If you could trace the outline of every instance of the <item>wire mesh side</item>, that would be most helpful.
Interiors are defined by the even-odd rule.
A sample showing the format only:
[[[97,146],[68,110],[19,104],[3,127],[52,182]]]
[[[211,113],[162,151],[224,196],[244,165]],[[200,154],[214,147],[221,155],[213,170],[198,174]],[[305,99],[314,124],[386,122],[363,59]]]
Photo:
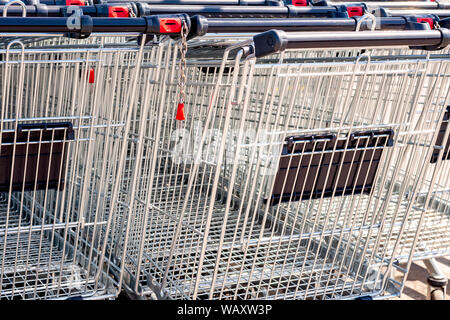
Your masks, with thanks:
[[[145,159],[135,180],[134,223],[128,242],[126,272],[127,284],[139,294],[167,295],[173,298],[255,299],[262,298],[332,299],[385,294],[388,283],[400,286],[390,276],[395,265],[393,257],[400,255],[400,240],[408,229],[414,235],[417,229],[407,227],[408,220],[423,214],[424,208],[419,192],[425,190],[424,175],[429,165],[426,160],[431,154],[448,93],[448,59],[443,52],[431,54],[403,49],[294,51],[256,61],[224,56],[220,59],[191,56],[187,62],[186,121],[175,121],[177,98],[177,50],[175,45],[168,44],[157,63],[161,72],[154,80],[154,93],[161,98],[150,107],[146,130],[139,139]],[[295,198],[289,193],[286,201],[275,204],[269,202],[281,158],[294,159],[292,154],[282,154],[287,137],[332,135],[337,141],[357,137],[360,155],[368,156],[362,163],[374,164],[374,153],[382,151],[373,178],[373,184],[366,193],[350,188],[348,194],[340,195],[332,188],[332,194]],[[315,148],[297,156],[323,159],[339,152],[324,152],[324,141],[309,139]],[[364,134],[382,130],[393,132],[392,141],[380,137],[372,147],[365,145]],[[364,188],[366,170],[358,170],[355,176],[361,178]],[[351,155],[353,150],[346,144],[342,152]],[[345,178],[346,171],[342,170],[337,175]],[[306,170],[311,170],[311,164],[306,164]],[[357,163],[350,157],[349,163]]]
[[[134,89],[133,80],[140,67],[139,48],[135,44],[106,46],[104,40],[97,38],[77,42],[54,38],[40,39],[33,41],[20,41],[16,39],[2,50],[1,74],[1,141],[2,163],[10,174],[10,179],[2,182],[0,213],[1,299],[62,299],[74,296],[82,296],[86,298],[117,294],[118,284],[111,271],[120,267],[112,253],[121,235],[116,229],[120,210],[111,213],[114,187],[121,182],[120,158],[116,155],[125,147],[128,137],[126,125],[130,114],[135,111],[130,100]],[[49,183],[49,176],[55,176],[54,183]],[[61,149],[58,158],[54,155],[57,148]],[[61,130],[71,134],[56,135]],[[123,198],[121,189],[116,198]]]

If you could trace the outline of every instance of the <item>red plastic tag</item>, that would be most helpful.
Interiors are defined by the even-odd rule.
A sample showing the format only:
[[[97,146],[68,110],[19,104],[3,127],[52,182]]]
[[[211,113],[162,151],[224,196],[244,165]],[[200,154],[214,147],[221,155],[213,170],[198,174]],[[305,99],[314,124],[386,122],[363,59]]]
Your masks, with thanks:
[[[308,6],[308,1],[306,0],[292,0],[292,5],[297,6]]]
[[[424,23],[424,22],[429,24],[430,25],[430,29],[434,29],[434,20],[431,18],[417,18],[417,22],[420,23]]]
[[[181,24],[181,19],[173,18],[163,18],[161,19],[160,20],[160,33],[179,33],[181,32],[182,22]]]
[[[89,68],[88,77],[88,82],[92,84],[93,83],[95,82],[95,72],[93,68],[91,68],[90,70]]]
[[[86,4],[85,0],[66,0],[66,6],[74,5],[75,6],[85,6]]]
[[[362,7],[350,6],[346,8],[348,9],[347,10],[349,17],[358,16],[363,16],[364,12],[363,8]]]
[[[177,108],[176,119],[176,120],[180,120],[182,121],[186,119],[185,117],[184,108],[184,103],[179,103]]]
[[[125,18],[129,17],[129,8],[125,6],[110,6],[109,9],[109,17]]]

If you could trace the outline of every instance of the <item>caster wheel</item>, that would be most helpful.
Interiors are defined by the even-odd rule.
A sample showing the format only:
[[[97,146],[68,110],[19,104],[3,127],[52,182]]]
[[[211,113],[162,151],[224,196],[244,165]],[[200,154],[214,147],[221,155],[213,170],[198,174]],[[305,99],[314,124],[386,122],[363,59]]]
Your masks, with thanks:
[[[430,296],[431,300],[445,300],[444,289],[436,289],[432,291],[431,292]]]

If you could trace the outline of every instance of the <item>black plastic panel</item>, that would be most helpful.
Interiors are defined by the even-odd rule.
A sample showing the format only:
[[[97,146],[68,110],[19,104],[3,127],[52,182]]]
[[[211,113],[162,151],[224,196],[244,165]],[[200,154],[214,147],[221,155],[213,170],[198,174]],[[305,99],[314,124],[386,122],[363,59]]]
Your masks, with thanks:
[[[2,132],[2,140],[0,154],[0,191],[10,191],[55,189],[64,190],[64,181],[67,153],[69,145],[69,141],[74,139],[74,132],[71,122],[60,122],[58,123],[22,124],[18,125],[16,132]]]
[[[336,135],[322,135],[294,136],[286,138],[286,143],[283,149],[277,172],[270,202],[271,206],[280,202],[314,199],[324,197],[339,196],[364,193],[369,194],[373,188],[377,171],[384,148],[393,146],[393,130],[378,130],[374,131],[355,132],[343,139],[336,139]]]

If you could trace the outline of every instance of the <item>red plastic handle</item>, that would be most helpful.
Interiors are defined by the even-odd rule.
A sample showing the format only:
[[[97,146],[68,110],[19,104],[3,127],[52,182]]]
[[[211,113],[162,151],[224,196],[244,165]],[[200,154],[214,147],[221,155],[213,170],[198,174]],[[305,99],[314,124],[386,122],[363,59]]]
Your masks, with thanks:
[[[297,6],[308,6],[308,4],[307,0],[292,0],[292,5]]]
[[[160,19],[160,33],[164,34],[165,33],[179,33],[181,32],[182,24],[181,19],[177,18],[164,18]]]
[[[109,9],[108,16],[110,17],[121,18],[125,18],[129,17],[129,8],[125,6],[110,6]]]
[[[85,0],[66,0],[66,5],[68,6],[72,5],[77,6],[85,6],[86,4]]]
[[[362,7],[353,6],[349,6],[348,8],[347,6],[347,10],[349,17],[358,16],[363,16],[364,12],[364,11]]]
[[[429,24],[431,29],[434,29],[434,20],[431,18],[417,18],[417,22],[420,23],[427,23]]]

